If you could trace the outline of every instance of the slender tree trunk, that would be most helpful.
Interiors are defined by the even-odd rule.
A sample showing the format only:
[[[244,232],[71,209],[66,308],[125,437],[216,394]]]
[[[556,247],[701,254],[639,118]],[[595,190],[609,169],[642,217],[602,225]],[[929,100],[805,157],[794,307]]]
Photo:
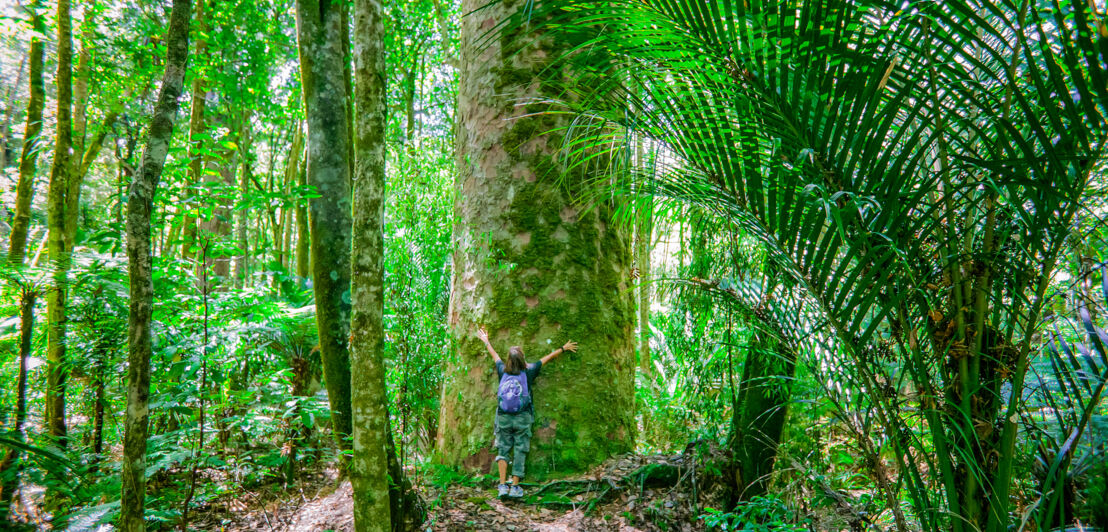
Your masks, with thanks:
[[[283,241],[282,236],[282,228],[281,224],[282,218],[279,213],[277,205],[271,203],[268,210],[270,237],[272,241],[273,249],[274,262],[279,267],[282,265],[285,252],[282,248]],[[270,278],[271,287],[274,291],[278,291],[280,286],[279,277],[275,271]],[[270,190],[276,191],[277,187],[271,178],[270,183]]]
[[[385,384],[383,315],[384,311],[384,254],[383,225],[385,182],[385,81],[382,8],[380,0],[355,0],[354,20],[355,102],[358,111],[355,126],[355,165],[353,199],[354,238],[353,243],[353,312],[351,330],[351,363],[354,451],[350,472],[353,487],[355,528],[358,532],[391,530],[387,451],[389,427],[389,414]]]
[[[640,191],[644,203],[636,220],[635,260],[639,276],[638,296],[639,360],[639,371],[643,382],[646,387],[646,397],[652,397],[653,391],[651,372],[651,354],[650,341],[651,337],[650,318],[651,290],[651,259],[653,228],[653,199],[647,200],[645,191]],[[651,431],[650,406],[644,404],[641,409],[643,434],[643,439],[650,442]],[[643,163],[643,148],[640,141],[636,141],[636,171],[645,171]]]
[[[41,35],[46,31],[43,16],[38,12],[42,1],[35,1],[31,8],[31,24],[33,29],[28,56],[29,64],[29,100],[27,110],[27,117],[19,165],[19,173],[15,209],[8,249],[8,260],[14,264],[23,264],[25,259],[31,206],[35,188],[34,183],[45,99],[44,86],[44,46]]]
[[[10,144],[11,125],[15,112],[15,98],[18,91],[18,87],[23,83],[23,77],[28,59],[27,54],[22,58],[13,84],[9,87],[7,96],[3,121],[0,125],[0,171],[6,169],[9,163],[12,150]]]
[[[544,101],[564,96],[547,77],[564,75],[549,68],[566,47],[533,29],[521,28],[489,40],[485,33],[517,15],[526,0],[510,0],[486,6],[485,0],[465,0],[461,11],[475,13],[462,19],[462,66],[458,96],[456,153],[459,175],[456,181],[453,274],[449,319],[457,355],[446,362],[437,448],[444,463],[482,469],[491,466],[496,379],[490,362],[474,332],[478,324],[487,325],[491,343],[503,350],[518,344],[532,361],[571,339],[580,342],[580,353],[562,356],[545,368],[535,390],[535,420],[527,471],[580,471],[633,448],[636,432],[634,397],[634,330],[636,319],[631,281],[631,237],[613,220],[615,206],[605,199],[585,207],[571,193],[584,187],[588,178],[580,168],[555,178],[556,158],[570,121],[547,111]]]
[[[90,66],[92,55],[89,47],[92,40],[93,24],[94,20],[89,15],[89,11],[95,8],[96,0],[91,0],[84,4],[84,19],[81,29],[81,43],[80,50],[77,55],[77,65],[74,73],[73,86],[73,114],[72,151],[75,162],[79,167],[84,150],[87,127],[87,110],[89,91]]]
[[[98,346],[96,355],[97,359],[94,370],[93,381],[95,397],[93,417],[93,434],[92,443],[95,463],[99,463],[103,454],[103,432],[105,412],[105,407],[107,403],[106,392],[106,366],[108,354],[106,345]]]
[[[350,126],[347,119],[347,86],[344,76],[346,51],[343,47],[343,4],[333,0],[296,0],[296,14],[302,85],[307,119],[307,181],[320,196],[309,200],[312,264],[321,355],[331,408],[334,435],[342,448],[350,448],[351,418],[350,365],[348,347],[350,324],[350,252],[351,246],[350,145]]]
[[[93,20],[88,11],[95,8],[96,0],[84,3],[84,20],[81,30],[81,45],[73,80],[73,115],[69,164],[69,173],[67,181],[65,219],[65,248],[71,250],[75,247],[80,201],[80,193],[84,175],[81,171],[86,141],[88,116],[87,115],[91,54],[89,47],[92,40]]]
[[[146,456],[146,443],[149,420],[150,361],[152,348],[151,327],[153,300],[151,241],[151,216],[154,195],[162,172],[172,136],[173,125],[183,87],[188,51],[188,35],[191,0],[173,0],[166,40],[167,50],[166,67],[159,95],[150,124],[141,161],[130,190],[127,212],[127,246],[130,286],[128,395],[125,424],[124,451],[122,467],[122,500],[119,526],[123,532],[145,531],[144,509]]]
[[[181,233],[181,257],[187,260],[194,257],[193,249],[196,245],[197,227],[196,211],[199,207],[197,199],[199,192],[197,188],[204,180],[204,171],[205,157],[203,153],[203,145],[207,139],[205,116],[207,95],[203,69],[197,68],[192,80],[188,148],[189,166],[186,189],[185,214],[181,221],[182,226]],[[203,35],[208,31],[205,5],[207,0],[198,0],[195,5],[195,20],[199,37],[195,44],[194,57],[202,59],[208,54],[206,40]]]
[[[244,132],[240,153],[242,159],[241,174],[239,184],[240,201],[244,204],[238,215],[237,238],[241,253],[237,255],[235,269],[236,287],[242,288],[250,285],[251,272],[250,249],[248,235],[252,211],[249,207],[250,193],[250,184],[252,180],[254,160],[253,149],[254,136],[250,120],[251,112],[247,111],[242,128]]]
[[[54,156],[50,177],[48,200],[48,251],[53,270],[54,289],[47,293],[47,328],[48,332],[46,408],[45,413],[47,433],[63,448],[67,445],[66,436],[65,395],[66,391],[65,342],[66,328],[67,276],[71,260],[66,226],[69,184],[72,168],[70,154],[72,126],[72,74],[71,69],[72,49],[70,7],[69,0],[59,0],[57,7],[58,42],[57,47],[57,119]]]
[[[303,149],[303,136],[301,128],[298,123],[293,133],[293,138],[285,168],[283,190],[283,197],[290,198],[292,189],[297,180],[297,175],[300,171],[300,156]],[[293,250],[291,237],[293,230],[293,223],[292,214],[295,209],[291,203],[281,207],[281,229],[282,239],[280,245],[280,262],[283,270],[288,271],[293,268],[292,257]]]
[[[296,274],[300,280],[307,279],[310,275],[310,252],[311,238],[308,219],[308,210],[303,201],[298,200],[296,210],[297,234],[296,263]],[[298,183],[302,190],[306,185],[306,160],[302,160],[298,170]]]
[[[426,509],[418,492],[412,488],[411,484],[404,472],[400,461],[397,456],[397,448],[394,442],[391,420],[386,430],[387,442],[386,446],[388,469],[389,502],[392,532],[405,532],[413,530],[419,530],[426,519]]]
[[[37,293],[28,286],[21,290],[20,309],[20,332],[19,365],[17,381],[17,399],[14,426],[10,438],[19,442],[24,442],[23,426],[26,418],[27,361],[31,354],[34,322],[34,307]],[[22,467],[20,450],[14,446],[8,446],[0,462],[0,523],[7,522],[18,486]]]
[[[412,58],[412,62],[405,76],[404,83],[405,107],[406,114],[405,129],[405,146],[409,164],[413,164],[415,159],[415,145],[416,123],[415,102],[416,104],[416,81],[419,70],[420,60],[422,56],[420,53],[420,44],[417,43],[415,52]]]
[[[281,210],[282,214],[282,221],[281,225],[282,231],[282,248],[281,263],[282,269],[286,274],[294,267],[293,260],[292,236],[294,228],[291,203],[282,206]],[[283,191],[283,197],[286,198],[290,197],[295,177],[294,173],[290,173],[285,176],[285,181]]]
[[[224,242],[231,233],[233,216],[232,211],[233,192],[236,187],[235,176],[238,169],[238,151],[231,148],[222,149],[219,155],[208,162],[216,168],[210,168],[205,174],[204,195],[212,204],[207,215],[199,218],[196,238],[210,247],[203,260],[198,260],[196,274],[202,289],[223,291],[227,289],[230,275],[231,257],[223,250],[223,246],[211,245]],[[240,142],[238,126],[232,122],[232,129],[227,138]],[[207,274],[203,276],[201,268],[208,270]]]

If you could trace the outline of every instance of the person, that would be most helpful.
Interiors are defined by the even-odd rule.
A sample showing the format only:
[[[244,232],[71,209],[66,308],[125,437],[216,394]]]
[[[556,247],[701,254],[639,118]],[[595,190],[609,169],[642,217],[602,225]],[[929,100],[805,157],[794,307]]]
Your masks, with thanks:
[[[489,341],[487,332],[483,326],[478,328],[477,337],[483,342],[494,361],[500,383],[498,387],[498,405],[494,427],[495,444],[498,454],[495,459],[498,465],[499,476],[498,495],[502,499],[506,497],[521,498],[523,494],[519,479],[524,476],[526,455],[529,451],[534,417],[533,402],[530,389],[543,366],[566,351],[576,352],[578,344],[571,340],[534,363],[528,364],[520,346],[510,346],[508,361],[503,361]],[[507,473],[509,460],[512,468],[511,484],[507,484]]]

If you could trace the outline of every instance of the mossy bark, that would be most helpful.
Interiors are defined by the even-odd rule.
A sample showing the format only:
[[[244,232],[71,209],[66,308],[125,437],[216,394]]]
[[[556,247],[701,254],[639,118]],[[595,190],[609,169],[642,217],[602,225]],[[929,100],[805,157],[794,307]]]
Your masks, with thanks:
[[[297,0],[296,17],[301,76],[307,121],[307,183],[314,187],[318,196],[309,201],[312,264],[317,320],[324,373],[332,414],[332,425],[336,439],[343,448],[350,448],[348,437],[352,432],[351,409],[351,380],[348,344],[351,310],[350,278],[351,272],[351,253],[350,130],[347,109],[347,87],[344,75],[346,50],[343,46],[343,4],[334,0]]]
[[[34,31],[31,38],[29,54],[29,97],[25,129],[19,164],[19,177],[17,187],[15,211],[9,240],[8,259],[12,264],[23,264],[25,257],[31,207],[34,191],[34,182],[45,99],[44,86],[44,44],[41,35],[46,31],[43,17],[39,12],[40,2],[34,2],[30,10],[32,27]]]
[[[51,167],[47,206],[48,216],[48,234],[47,247],[53,272],[54,289],[47,293],[47,378],[45,404],[46,432],[62,447],[66,447],[66,351],[67,305],[68,285],[67,276],[71,261],[66,226],[69,185],[72,170],[70,154],[72,129],[72,49],[70,5],[68,0],[59,0],[57,7],[57,119],[53,162]]]
[[[385,379],[384,352],[384,245],[383,234],[385,183],[385,115],[386,111],[382,5],[379,0],[355,0],[354,25],[355,99],[358,109],[354,133],[355,160],[353,217],[354,231],[352,265],[353,312],[351,331],[351,378],[353,421],[353,455],[350,468],[354,502],[354,525],[358,532],[390,530],[392,521],[390,505],[388,458],[389,415]]]
[[[154,196],[171,142],[174,120],[179,106],[178,99],[182,93],[188,52],[188,32],[191,7],[190,0],[173,0],[166,40],[167,53],[165,70],[158,99],[151,119],[141,160],[130,188],[127,206],[127,248],[130,288],[128,348],[128,385],[123,456],[121,476],[122,496],[119,525],[121,532],[145,531],[144,507],[147,433],[149,425],[149,398],[153,300],[151,233],[151,216]]]
[[[491,465],[496,378],[492,363],[474,332],[479,323],[487,326],[492,344],[504,354],[510,345],[521,345],[531,361],[574,339],[580,343],[579,353],[563,355],[544,369],[534,389],[536,420],[527,471],[537,474],[579,471],[613,454],[631,450],[635,437],[633,332],[636,319],[630,286],[630,238],[612,222],[613,206],[604,202],[590,206],[576,203],[572,191],[580,189],[585,176],[579,173],[563,174],[555,160],[568,119],[544,112],[548,106],[531,102],[560,96],[557,77],[571,74],[545,70],[560,54],[561,46],[539,32],[518,30],[506,32],[483,47],[487,32],[518,13],[524,1],[509,1],[486,6],[484,0],[466,0],[461,11],[474,13],[462,19],[462,63],[458,102],[457,151],[459,174],[456,184],[453,278],[449,317],[456,348],[445,366],[438,453],[443,463],[483,469]]]
[[[296,209],[297,239],[296,250],[296,275],[302,280],[307,279],[310,274],[310,243],[311,239],[307,214],[307,209],[302,202],[298,201]],[[302,161],[298,168],[298,185],[302,190],[306,185],[306,161]]]

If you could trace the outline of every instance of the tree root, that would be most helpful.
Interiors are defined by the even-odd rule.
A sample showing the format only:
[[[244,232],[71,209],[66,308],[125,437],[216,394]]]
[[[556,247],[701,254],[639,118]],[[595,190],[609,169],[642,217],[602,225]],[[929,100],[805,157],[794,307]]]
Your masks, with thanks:
[[[634,490],[641,491],[648,487],[671,487],[677,485],[681,478],[681,467],[670,464],[661,463],[644,465],[621,477],[604,477],[596,479],[557,480],[545,484],[527,497],[523,503],[560,508],[583,508],[586,515],[590,513],[599,505],[609,501],[621,492]],[[587,494],[583,499],[573,499],[582,494]]]

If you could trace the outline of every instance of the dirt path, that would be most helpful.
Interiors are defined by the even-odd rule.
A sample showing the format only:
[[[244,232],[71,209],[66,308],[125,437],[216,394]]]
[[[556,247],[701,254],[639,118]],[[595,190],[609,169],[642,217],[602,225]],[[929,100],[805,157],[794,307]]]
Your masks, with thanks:
[[[525,485],[528,494],[523,501],[497,499],[495,485],[484,479],[420,488],[421,493],[430,509],[427,522],[420,529],[426,531],[508,531],[512,532],[615,531],[627,532],[654,531],[680,532],[705,529],[698,516],[721,495],[712,482],[698,481],[699,505],[693,499],[694,473],[682,457],[640,456],[630,455],[612,459],[588,473],[542,485]],[[252,500],[235,499],[235,504],[250,508],[225,506],[230,516],[213,508],[204,522],[197,522],[198,529],[230,531],[267,530],[284,532],[301,531],[353,531],[351,486],[347,480],[335,487],[336,479],[332,473],[317,477],[296,488],[292,495],[257,496]],[[669,475],[664,479],[643,477],[639,472],[652,465]]]

